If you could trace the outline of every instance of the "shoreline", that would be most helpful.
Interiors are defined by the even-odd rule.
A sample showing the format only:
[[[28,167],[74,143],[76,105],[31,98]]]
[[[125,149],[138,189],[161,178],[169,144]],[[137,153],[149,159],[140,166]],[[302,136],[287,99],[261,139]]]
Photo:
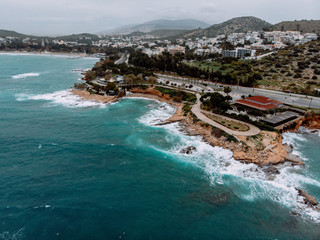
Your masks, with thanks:
[[[288,150],[288,146],[282,143],[282,134],[274,132],[262,131],[256,136],[249,137],[234,135],[239,140],[238,142],[228,141],[228,138],[223,131],[203,122],[198,119],[194,119],[190,113],[186,114],[182,109],[184,104],[172,101],[168,95],[163,95],[159,92],[151,88],[145,90],[137,89],[133,89],[129,92],[133,93],[122,97],[123,98],[145,98],[160,101],[169,104],[175,108],[175,113],[169,118],[156,125],[164,125],[176,122],[180,122],[185,126],[185,130],[191,135],[201,135],[204,141],[213,146],[218,146],[232,151],[234,159],[247,164],[252,162],[260,167],[276,166],[289,161],[293,166],[296,165],[304,166],[304,162],[297,156],[292,156],[291,151]],[[80,90],[72,89],[72,93],[79,96],[84,99],[98,102],[107,103],[118,100],[118,97],[113,97],[103,96],[95,94],[91,94],[85,90]]]
[[[0,55],[2,54],[6,54],[11,55],[9,54],[15,55],[13,54],[26,55],[30,55],[47,56],[55,56],[66,57],[87,58],[97,58],[92,55],[90,55],[82,53],[75,53],[57,52],[47,52],[33,51],[27,52],[29,51],[0,51]]]
[[[182,111],[183,103],[179,103],[172,101],[168,95],[163,95],[156,90],[150,88],[145,90],[137,89],[133,89],[129,92],[133,94],[123,96],[122,98],[145,98],[160,101],[171,105],[176,109],[175,113],[169,118],[156,125],[164,125],[176,122],[180,122],[185,126],[185,130],[191,135],[201,135],[204,141],[213,146],[218,146],[232,151],[235,160],[245,163],[253,163],[261,167],[274,166],[287,162],[291,162],[292,165],[297,165],[304,166],[304,162],[296,156],[298,158],[292,157],[287,158],[290,154],[290,153],[282,142],[282,135],[275,132],[261,131],[261,133],[257,135],[258,141],[255,136],[249,137],[234,135],[239,140],[238,142],[228,141],[223,131],[203,122],[198,119],[194,119],[190,113],[186,114]],[[84,99],[98,102],[107,103],[118,100],[118,97],[113,97],[103,96],[95,94],[91,94],[85,90],[80,90],[74,89],[70,92]]]
[[[117,97],[111,97],[94,94],[90,94],[88,91],[84,90],[76,89],[72,88],[70,92],[75,95],[80,97],[81,98],[85,100],[88,100],[97,102],[102,103],[108,103],[113,101],[117,99]]]
[[[235,136],[240,138],[241,142],[236,142],[228,141],[223,134],[218,137],[214,134],[215,130],[209,125],[205,124],[199,120],[195,122],[190,113],[186,114],[182,111],[183,103],[174,102],[167,96],[158,94],[161,92],[158,92],[153,89],[141,90],[138,89],[133,91],[133,94],[124,96],[123,98],[142,98],[160,101],[171,105],[176,109],[175,113],[169,118],[156,125],[156,126],[179,122],[183,125],[182,132],[186,133],[192,136],[201,136],[203,141],[214,147],[218,146],[224,149],[231,151],[233,159],[242,163],[243,164],[248,164],[253,163],[268,175],[269,180],[275,179],[280,172],[278,169],[278,165],[288,163],[293,167],[297,165],[303,168],[304,162],[297,156],[292,154],[293,147],[282,143],[282,133],[262,131],[258,135],[262,137],[264,144],[268,145],[266,149],[262,150],[256,149],[256,146],[244,146],[246,140],[244,136]],[[303,197],[305,206],[314,210],[320,211],[320,207],[315,197],[314,197],[301,189],[296,188],[298,195]],[[70,92],[86,99],[97,101],[100,99],[107,99],[106,103],[118,100],[118,97],[113,97],[99,96],[89,97],[90,93],[85,90],[74,90]],[[186,149],[182,149],[183,153],[188,154],[192,153],[194,151],[198,151],[194,146],[190,145]],[[248,152],[243,149],[249,148],[253,150]],[[266,161],[260,161],[262,157]]]

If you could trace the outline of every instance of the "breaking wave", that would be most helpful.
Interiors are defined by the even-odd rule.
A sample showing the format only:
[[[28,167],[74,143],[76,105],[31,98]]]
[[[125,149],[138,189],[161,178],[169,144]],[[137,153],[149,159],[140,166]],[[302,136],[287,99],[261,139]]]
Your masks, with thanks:
[[[278,203],[290,209],[294,212],[298,212],[303,217],[320,223],[320,212],[307,207],[303,202],[302,197],[298,195],[297,187],[303,189],[306,184],[310,184],[320,187],[320,182],[309,177],[303,175],[303,168],[299,166],[292,167],[291,165],[287,164],[277,167],[280,173],[275,175],[266,172],[266,168],[261,168],[254,164],[244,164],[234,159],[232,151],[216,146],[214,147],[207,143],[199,136],[189,136],[183,133],[185,129],[180,123],[174,123],[157,127],[166,129],[169,133],[167,139],[172,141],[174,146],[170,149],[157,149],[182,161],[195,164],[202,169],[212,185],[226,185],[231,187],[236,195],[242,199],[250,202],[260,199],[268,199]],[[154,126],[159,123],[168,118],[174,113],[174,108],[166,103],[151,104],[151,110],[138,119],[140,122],[149,126]],[[308,141],[298,134],[284,133],[284,142],[292,145],[296,148],[299,143],[297,140],[302,141]],[[180,150],[193,145],[197,150],[190,154],[183,154]],[[171,134],[179,138],[179,141],[173,141],[169,138]],[[294,153],[301,155],[296,149]]]
[[[172,116],[175,112],[175,108],[172,106],[166,103],[161,102],[157,100],[151,100],[155,102],[153,104],[149,104],[148,106],[151,110],[146,113],[146,114],[139,118],[139,122],[149,126],[158,124],[164,121]]]
[[[20,74],[12,76],[13,79],[21,79],[29,77],[35,77],[40,75],[40,73],[22,73],[24,74]]]
[[[65,107],[72,108],[77,108],[96,107],[103,108],[107,105],[105,103],[92,101],[82,99],[82,98],[76,95],[72,94],[70,90],[60,90],[62,91],[57,91],[52,93],[33,95],[21,93],[15,95],[16,100],[18,101],[37,100],[41,100],[50,101],[49,105],[47,106],[54,106],[61,105]]]

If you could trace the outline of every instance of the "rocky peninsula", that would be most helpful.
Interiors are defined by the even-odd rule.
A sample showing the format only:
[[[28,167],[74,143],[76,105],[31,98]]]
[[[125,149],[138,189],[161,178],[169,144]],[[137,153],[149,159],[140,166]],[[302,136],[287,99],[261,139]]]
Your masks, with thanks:
[[[174,101],[168,94],[164,94],[152,87],[146,89],[136,88],[130,89],[130,94],[122,97],[129,98],[139,97],[153,99],[167,103],[175,107],[177,111],[170,117],[157,125],[163,125],[176,122],[180,122],[185,132],[190,135],[199,135],[208,143],[213,146],[218,146],[232,151],[234,159],[246,164],[252,163],[262,167],[267,174],[273,176],[280,173],[276,166],[288,162],[293,166],[297,165],[304,166],[304,162],[296,155],[292,154],[293,147],[282,143],[282,134],[278,132],[266,131],[261,131],[258,135],[252,136],[234,136],[237,141],[230,141],[225,133],[221,130],[197,119],[191,111],[184,111],[184,103]],[[117,101],[120,97],[101,96],[96,94],[91,94],[84,90],[74,90],[71,92],[85,99],[107,103],[113,101]],[[300,119],[296,126],[292,131],[296,131],[301,126],[312,128],[320,129],[320,121],[319,116],[313,115]],[[319,210],[318,204],[315,198],[304,191],[299,189],[299,195],[304,197],[306,205]],[[184,154],[190,154],[197,151],[193,145],[180,151]]]

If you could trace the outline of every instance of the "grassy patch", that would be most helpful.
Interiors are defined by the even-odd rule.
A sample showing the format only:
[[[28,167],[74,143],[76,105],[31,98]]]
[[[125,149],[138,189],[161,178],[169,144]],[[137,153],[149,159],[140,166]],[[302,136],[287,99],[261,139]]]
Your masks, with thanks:
[[[177,97],[181,97],[182,101],[186,101],[191,103],[195,103],[197,99],[195,95],[191,93],[188,93],[186,92],[173,89],[171,89],[163,87],[156,87],[155,89],[163,94],[167,94],[172,98]]]
[[[216,122],[232,130],[237,131],[248,131],[249,129],[249,127],[240,123],[234,121],[228,120],[225,119],[211,114],[205,114],[207,117]]]

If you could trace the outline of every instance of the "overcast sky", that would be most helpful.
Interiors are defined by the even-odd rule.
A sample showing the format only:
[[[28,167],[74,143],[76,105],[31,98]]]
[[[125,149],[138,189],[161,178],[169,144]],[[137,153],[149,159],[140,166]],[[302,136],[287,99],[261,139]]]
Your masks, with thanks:
[[[160,18],[171,19],[177,19],[194,18],[212,24],[219,23],[234,17],[247,16],[255,16],[271,23],[276,23],[285,20],[316,19],[320,20],[320,0],[0,0],[0,29],[14,30],[19,32],[33,34],[46,34],[50,35],[89,32],[94,33],[114,28],[123,25],[139,23]]]

